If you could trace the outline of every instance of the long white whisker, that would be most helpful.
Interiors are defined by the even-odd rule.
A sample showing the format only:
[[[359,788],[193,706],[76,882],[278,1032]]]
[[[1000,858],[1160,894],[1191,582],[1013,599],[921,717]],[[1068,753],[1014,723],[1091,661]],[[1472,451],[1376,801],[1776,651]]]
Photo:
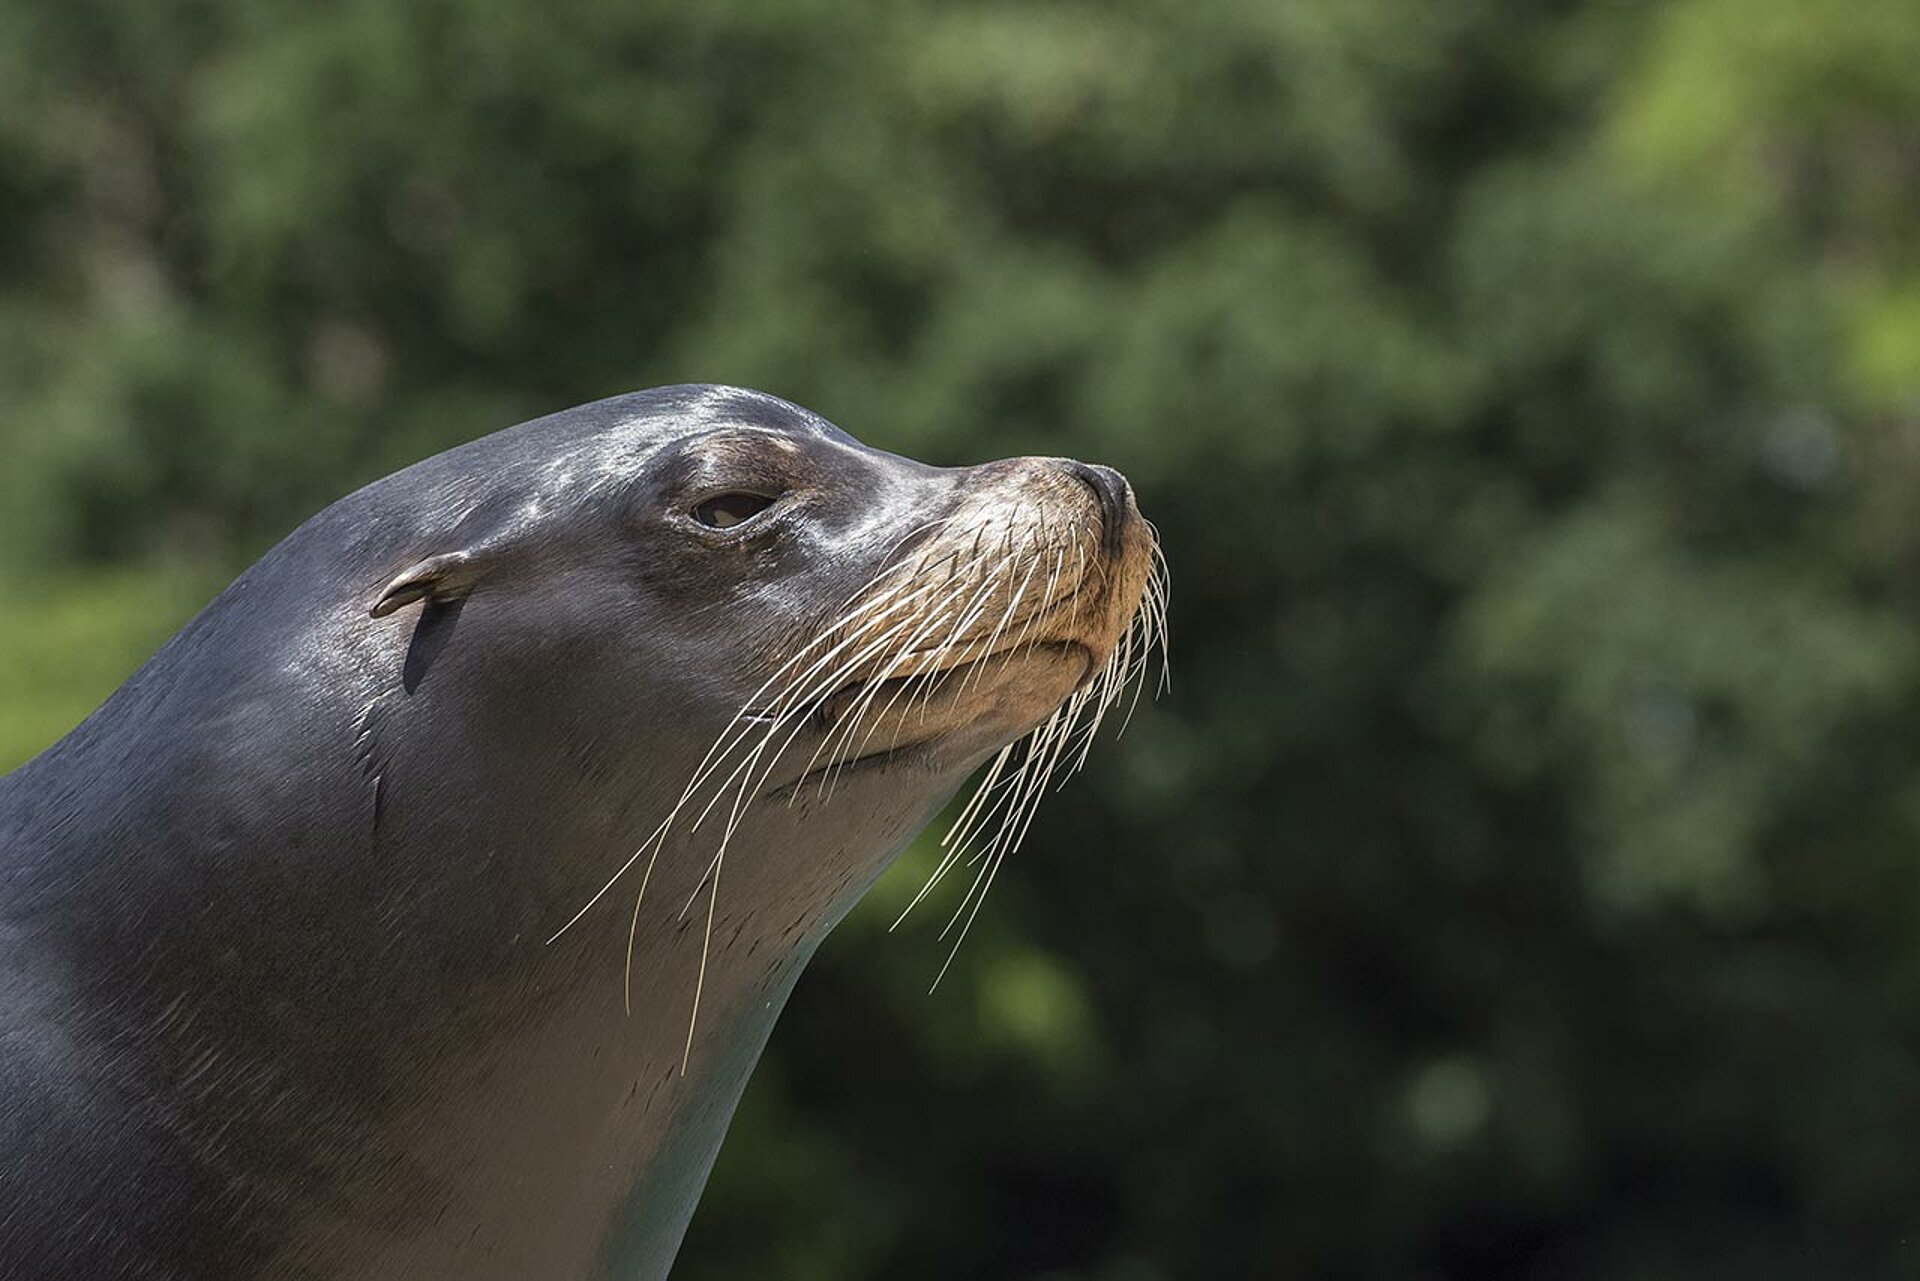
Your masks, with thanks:
[[[835,629],[829,628],[799,650],[756,690],[704,758],[669,814],[587,901],[545,941],[549,945],[568,931],[593,908],[652,846],[655,851],[678,813],[721,760],[750,734],[755,722],[747,714],[762,695],[795,664],[803,660],[814,647],[832,637]],[[881,616],[903,607],[924,589],[917,590],[888,605]],[[876,580],[892,572],[891,568],[876,576]]]

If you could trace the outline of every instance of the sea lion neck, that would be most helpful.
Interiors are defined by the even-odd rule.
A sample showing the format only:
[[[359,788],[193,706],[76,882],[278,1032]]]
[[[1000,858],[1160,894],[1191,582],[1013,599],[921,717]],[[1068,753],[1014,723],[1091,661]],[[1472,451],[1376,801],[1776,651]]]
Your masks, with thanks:
[[[132,740],[83,730],[0,785],[0,830],[38,830],[34,845],[10,848],[8,865],[34,888],[9,900],[32,941],[33,966],[56,977],[65,1004],[92,1012],[78,1036],[114,1047],[110,1087],[129,1104],[122,1121],[193,1169],[189,1214],[251,1223],[245,1253],[323,1276],[512,1275],[587,1274],[605,1253],[672,1254],[751,1067],[814,945],[926,817],[930,802],[910,793],[863,807],[861,821],[817,837],[801,832],[812,799],[748,818],[712,926],[729,947],[727,963],[701,967],[705,901],[689,912],[711,856],[699,832],[663,848],[636,916],[637,888],[549,944],[604,870],[628,856],[678,794],[693,749],[661,731],[651,741],[678,766],[615,770],[598,743],[522,727],[513,762],[546,803],[530,807],[486,770],[423,772],[408,765],[450,731],[432,697],[465,673],[450,659],[413,693],[376,678],[346,702],[362,714],[340,719],[282,693],[313,674],[227,680],[228,629],[246,616],[247,591],[212,608],[153,672],[131,681],[102,715],[145,727]],[[81,802],[71,821],[49,835],[24,807]],[[57,778],[98,778],[84,798],[64,797]],[[630,924],[643,944],[633,974],[622,976]],[[484,734],[504,733],[484,709],[464,708]],[[140,843],[102,842],[109,828],[143,832]],[[222,692],[186,706],[179,694],[197,685]]]

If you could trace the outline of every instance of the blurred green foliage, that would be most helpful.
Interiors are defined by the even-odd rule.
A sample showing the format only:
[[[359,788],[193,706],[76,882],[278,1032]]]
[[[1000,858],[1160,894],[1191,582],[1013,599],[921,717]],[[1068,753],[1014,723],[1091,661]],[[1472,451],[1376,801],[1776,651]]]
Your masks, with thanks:
[[[401,463],[532,414],[648,383],[704,379],[757,385],[814,407],[874,444],[948,463],[1016,452],[1078,454],[1126,469],[1165,536],[1175,574],[1175,689],[1050,806],[939,993],[932,911],[883,938],[926,854],[885,880],[810,970],[746,1101],[675,1276],[1149,1281],[1194,1278],[1890,1278],[1920,1275],[1920,651],[1920,504],[1920,9],[1909,0],[1674,0],[1666,5],[1335,0],[1002,4],[449,0],[14,0],[0,18],[0,754],[17,761],[81,716],[227,574],[325,501]]]

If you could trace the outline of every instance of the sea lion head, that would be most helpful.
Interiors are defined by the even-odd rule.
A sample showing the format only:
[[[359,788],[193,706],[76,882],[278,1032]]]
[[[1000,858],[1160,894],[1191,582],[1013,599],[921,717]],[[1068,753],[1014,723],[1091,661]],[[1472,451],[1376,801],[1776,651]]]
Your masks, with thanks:
[[[436,486],[442,507],[459,511],[444,535],[386,579],[368,605],[375,621],[422,604],[406,635],[401,689],[414,698],[434,693],[433,666],[463,646],[472,656],[455,693],[458,724],[490,723],[496,737],[559,735],[521,759],[570,760],[618,777],[622,743],[645,744],[644,783],[678,789],[617,871],[655,860],[665,841],[699,825],[719,857],[749,812],[784,804],[787,824],[807,824],[836,798],[855,808],[866,790],[921,796],[920,811],[939,804],[979,764],[1036,730],[1022,781],[996,770],[998,832],[1018,822],[1037,795],[1036,778],[1076,759],[1096,720],[1140,673],[1162,619],[1156,543],[1125,479],[1110,469],[1060,458],[1021,458],[968,467],[934,467],[866,446],[815,414],[763,393],[715,387],[676,386],[530,423],[502,436],[551,434],[537,466],[502,475],[480,447]],[[877,868],[862,868],[847,884],[863,887]]]

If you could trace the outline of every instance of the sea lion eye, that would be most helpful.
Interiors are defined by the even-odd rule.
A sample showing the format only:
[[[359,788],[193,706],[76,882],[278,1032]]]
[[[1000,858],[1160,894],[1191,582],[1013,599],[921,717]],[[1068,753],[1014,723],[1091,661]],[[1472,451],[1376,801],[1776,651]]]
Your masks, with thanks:
[[[757,515],[772,505],[774,498],[750,492],[730,492],[709,497],[694,507],[691,514],[698,523],[711,528],[724,529],[741,523]]]

